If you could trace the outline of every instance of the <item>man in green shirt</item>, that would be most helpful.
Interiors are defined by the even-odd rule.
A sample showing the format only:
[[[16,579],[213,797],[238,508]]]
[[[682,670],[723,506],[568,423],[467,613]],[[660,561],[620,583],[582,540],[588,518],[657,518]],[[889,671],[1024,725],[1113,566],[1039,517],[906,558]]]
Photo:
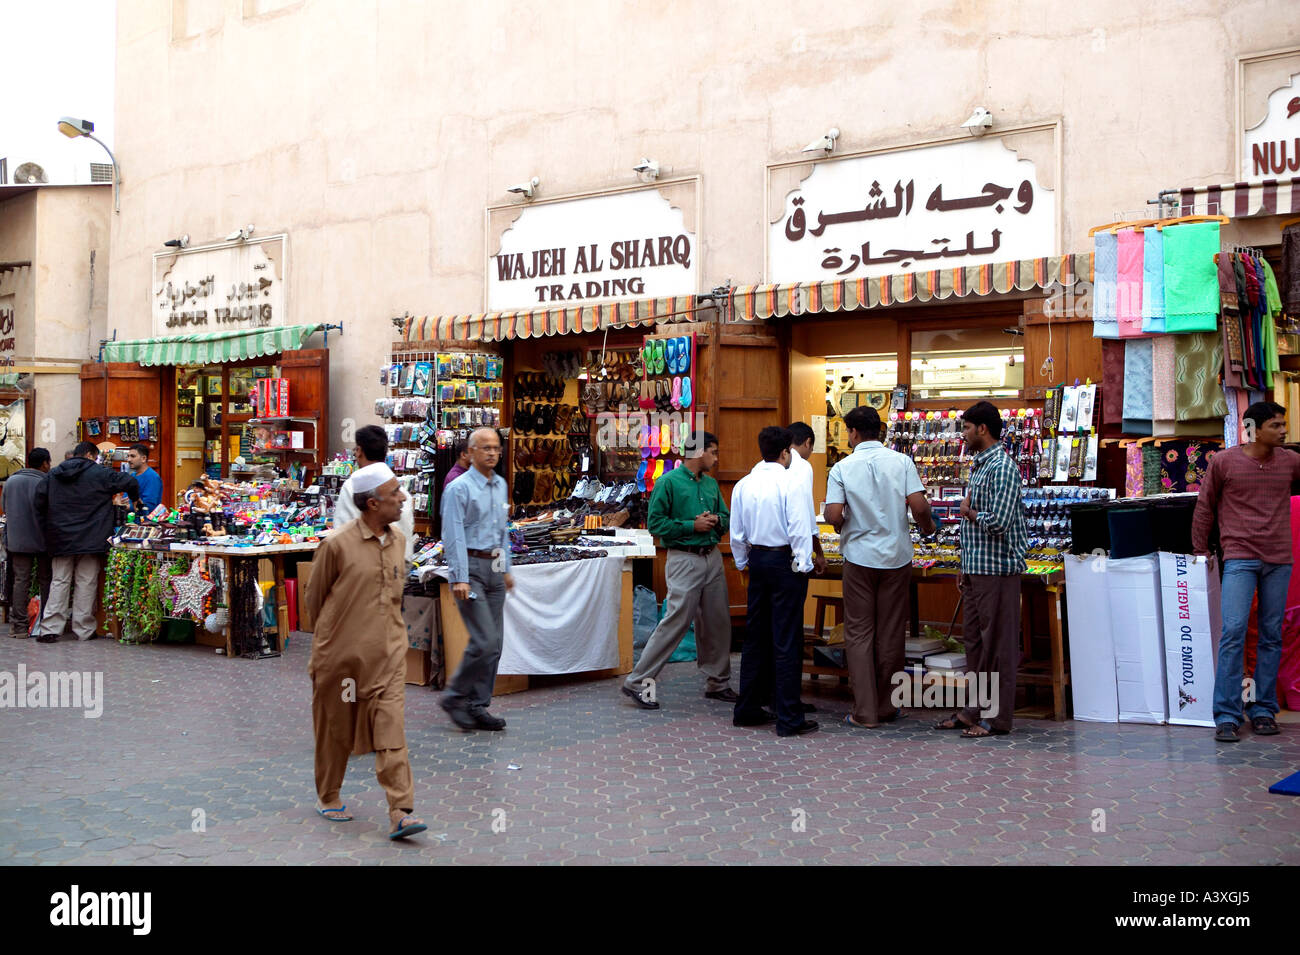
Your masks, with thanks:
[[[729,685],[731,632],[729,602],[721,555],[716,546],[728,529],[729,513],[716,480],[708,474],[717,462],[718,448],[716,436],[702,431],[693,450],[688,450],[684,462],[655,482],[648,510],[648,528],[668,551],[665,570],[667,593],[665,614],[650,637],[639,660],[621,689],[643,709],[659,709],[654,681],[680,643],[692,621],[696,621],[697,664],[707,679],[706,697],[733,704],[739,698]]]

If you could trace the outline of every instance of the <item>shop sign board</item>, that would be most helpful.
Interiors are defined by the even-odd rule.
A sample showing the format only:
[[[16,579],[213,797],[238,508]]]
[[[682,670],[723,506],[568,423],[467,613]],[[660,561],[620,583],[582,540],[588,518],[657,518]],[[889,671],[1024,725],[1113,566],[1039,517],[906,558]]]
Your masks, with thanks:
[[[527,205],[501,237],[498,249],[488,249],[487,276],[487,307],[489,311],[524,310],[693,294],[697,291],[697,248],[695,232],[688,230],[682,209],[675,206],[655,188]]]
[[[286,236],[282,235],[157,254],[153,256],[152,305],[152,333],[156,337],[262,328],[286,325],[285,305],[286,269]]]
[[[0,367],[11,366],[15,364],[16,339],[15,308],[15,295],[0,297]]]
[[[1242,155],[1242,179],[1279,178],[1290,178],[1300,175],[1300,73],[1291,75],[1289,84],[1273,91],[1267,99],[1267,114],[1261,122],[1245,131]]]
[[[1055,194],[1041,185],[1033,160],[1022,159],[998,137],[966,140],[817,162],[803,181],[785,196],[783,207],[767,230],[767,281],[772,283],[826,281],[941,269],[1057,254],[1057,204]]]
[[[1160,552],[1159,557],[1166,659],[1168,723],[1208,727],[1214,727],[1213,696],[1218,647],[1221,634],[1221,601],[1219,572],[1213,560],[1191,555]]]

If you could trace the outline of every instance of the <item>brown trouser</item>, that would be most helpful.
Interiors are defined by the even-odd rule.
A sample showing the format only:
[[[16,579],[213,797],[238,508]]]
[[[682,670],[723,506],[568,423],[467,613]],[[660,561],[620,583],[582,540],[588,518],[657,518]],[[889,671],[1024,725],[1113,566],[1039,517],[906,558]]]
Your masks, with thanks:
[[[998,713],[988,718],[992,729],[1008,731],[1012,730],[1017,675],[1020,659],[1021,575],[968,575],[964,575],[964,636],[968,671],[988,675],[985,679],[998,685]],[[962,714],[972,723],[982,719],[980,706],[965,707]]]
[[[346,771],[351,748],[348,744],[340,742],[329,734],[322,721],[317,721],[315,728],[315,778],[318,797],[321,806],[328,806],[339,799],[339,793]],[[404,745],[399,749],[375,750],[375,768],[377,780],[386,792],[389,809],[409,813],[413,812],[413,781],[407,749]]]
[[[905,663],[905,640],[910,608],[911,564],[895,569],[874,569],[846,562],[843,567],[842,590],[844,599],[846,656],[854,695],[853,719],[860,724],[874,725],[893,714],[897,708],[891,701],[894,675],[902,671]]]

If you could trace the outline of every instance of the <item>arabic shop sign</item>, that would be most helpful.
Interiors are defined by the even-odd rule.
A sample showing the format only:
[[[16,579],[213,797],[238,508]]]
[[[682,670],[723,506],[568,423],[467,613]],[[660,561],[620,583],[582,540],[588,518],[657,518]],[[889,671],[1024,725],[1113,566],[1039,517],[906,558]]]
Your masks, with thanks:
[[[608,195],[527,206],[501,238],[499,250],[488,258],[488,311],[506,311],[564,304],[579,304],[694,294],[697,288],[696,235],[686,227],[682,211],[653,188]]]
[[[0,366],[11,366],[15,364],[16,337],[15,308],[15,295],[0,297]]]
[[[798,188],[786,195],[781,217],[768,227],[768,282],[779,283],[858,278],[1054,255],[1056,238],[1056,203],[1052,192],[1039,185],[1033,161],[1020,159],[998,139],[973,140],[818,163]]]
[[[285,235],[277,235],[242,242],[153,255],[152,293],[153,335],[158,336],[225,331],[285,325]]]
[[[1300,82],[1300,72],[1291,76],[1288,85],[1275,90],[1269,96],[1267,114],[1263,120],[1245,133],[1242,160],[1242,176],[1246,179],[1292,177],[1300,173]]]

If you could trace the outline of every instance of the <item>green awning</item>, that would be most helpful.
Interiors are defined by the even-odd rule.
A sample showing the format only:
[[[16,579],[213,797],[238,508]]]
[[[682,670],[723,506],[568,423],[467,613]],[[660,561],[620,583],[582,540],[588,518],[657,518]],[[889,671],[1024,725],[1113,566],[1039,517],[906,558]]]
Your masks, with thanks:
[[[301,348],[310,335],[325,326],[319,323],[258,329],[193,334],[153,338],[104,342],[103,356],[105,362],[133,362],[146,366],[171,365],[200,365],[230,362],[276,354]]]

